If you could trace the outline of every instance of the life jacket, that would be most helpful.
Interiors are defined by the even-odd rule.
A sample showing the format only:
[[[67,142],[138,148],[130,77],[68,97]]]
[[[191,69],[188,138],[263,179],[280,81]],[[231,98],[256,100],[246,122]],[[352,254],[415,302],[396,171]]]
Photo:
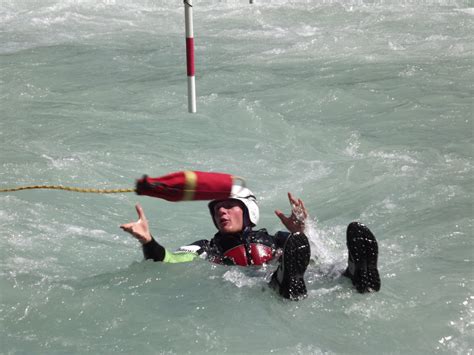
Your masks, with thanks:
[[[237,234],[223,235],[218,233],[212,240],[220,251],[220,256],[211,260],[217,263],[243,266],[254,265],[261,265],[271,260],[275,254],[276,248],[273,236],[269,235],[265,229],[263,229],[256,231],[247,231]]]

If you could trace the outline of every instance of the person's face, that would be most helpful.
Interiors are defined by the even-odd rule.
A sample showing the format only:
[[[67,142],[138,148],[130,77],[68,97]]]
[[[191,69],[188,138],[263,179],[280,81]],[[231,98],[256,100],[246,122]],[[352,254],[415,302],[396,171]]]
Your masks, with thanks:
[[[216,222],[218,229],[221,233],[235,233],[239,232],[243,230],[243,211],[239,202],[235,200],[226,200],[217,203],[214,207],[214,218]]]

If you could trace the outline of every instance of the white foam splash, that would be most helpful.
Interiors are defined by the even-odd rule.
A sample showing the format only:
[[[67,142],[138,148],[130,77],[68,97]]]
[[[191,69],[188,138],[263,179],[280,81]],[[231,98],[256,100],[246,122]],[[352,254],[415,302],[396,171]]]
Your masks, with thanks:
[[[231,270],[225,272],[223,276],[223,279],[230,282],[236,286],[240,288],[243,287],[250,287],[254,286],[258,284],[262,281],[262,279],[257,277],[250,277],[244,273],[242,269],[240,268],[234,267],[230,269]]]
[[[474,7],[469,7],[471,8],[459,9],[454,9],[454,11],[462,12],[472,16],[474,16]]]
[[[328,238],[328,233],[321,230],[317,228],[317,221],[309,219],[306,222],[306,227],[305,232],[308,237],[311,245],[311,258],[318,263],[321,267],[327,267],[335,264],[337,260],[341,258],[341,255],[334,250],[335,241]]]
[[[352,133],[350,137],[347,142],[348,144],[344,151],[345,154],[351,157],[358,157],[360,154],[358,152],[360,145],[360,134],[358,133]]]

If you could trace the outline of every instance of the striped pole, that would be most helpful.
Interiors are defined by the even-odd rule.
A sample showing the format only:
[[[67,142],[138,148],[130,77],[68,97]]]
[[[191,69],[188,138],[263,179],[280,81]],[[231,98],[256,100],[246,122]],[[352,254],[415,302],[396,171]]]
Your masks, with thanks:
[[[194,55],[194,40],[193,25],[192,4],[192,0],[184,0],[185,8],[185,18],[186,40],[186,48],[187,68],[188,90],[188,110],[191,114],[196,112],[196,97],[195,78]]]

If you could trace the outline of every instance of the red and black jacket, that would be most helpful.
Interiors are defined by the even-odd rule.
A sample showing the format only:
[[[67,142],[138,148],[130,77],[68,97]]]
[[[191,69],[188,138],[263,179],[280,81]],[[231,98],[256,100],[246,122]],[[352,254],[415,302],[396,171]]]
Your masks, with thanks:
[[[255,231],[248,228],[242,232],[234,234],[224,234],[218,233],[210,240],[199,240],[189,245],[180,247],[177,252],[192,252],[215,263],[229,265],[249,266],[250,265],[261,265],[272,260],[279,255],[278,251],[282,249],[290,233],[281,231],[278,232],[274,235],[269,234],[266,229],[262,229]],[[143,246],[143,252],[146,259],[152,259],[155,261],[163,261],[165,257],[165,248],[158,243],[154,239]]]

